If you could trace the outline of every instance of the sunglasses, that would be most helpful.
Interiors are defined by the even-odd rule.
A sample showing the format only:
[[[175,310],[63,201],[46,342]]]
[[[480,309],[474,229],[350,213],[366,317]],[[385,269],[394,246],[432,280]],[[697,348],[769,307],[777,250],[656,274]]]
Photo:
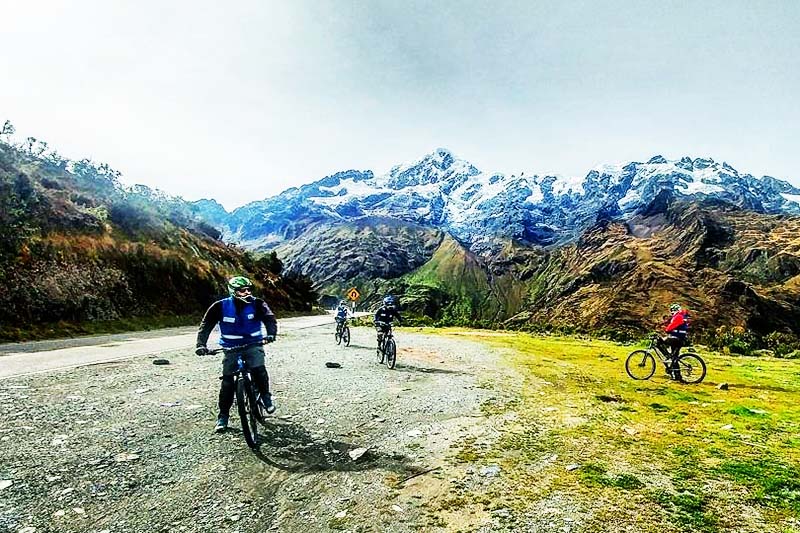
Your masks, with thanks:
[[[245,287],[243,288],[235,289],[234,293],[235,292],[237,294],[250,294],[252,293],[252,289],[249,287]]]

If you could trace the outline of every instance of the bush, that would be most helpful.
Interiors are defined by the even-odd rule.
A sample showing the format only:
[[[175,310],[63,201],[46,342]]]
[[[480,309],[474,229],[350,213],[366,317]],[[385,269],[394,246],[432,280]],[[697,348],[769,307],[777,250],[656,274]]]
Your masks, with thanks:
[[[752,332],[740,326],[721,326],[715,330],[714,334],[710,336],[708,343],[709,347],[723,352],[726,348],[730,353],[741,355],[751,355],[758,345],[758,340]]]
[[[793,352],[800,350],[800,340],[794,335],[787,333],[775,331],[767,335],[763,338],[763,342],[766,347],[774,352],[776,357],[793,358],[788,356]]]

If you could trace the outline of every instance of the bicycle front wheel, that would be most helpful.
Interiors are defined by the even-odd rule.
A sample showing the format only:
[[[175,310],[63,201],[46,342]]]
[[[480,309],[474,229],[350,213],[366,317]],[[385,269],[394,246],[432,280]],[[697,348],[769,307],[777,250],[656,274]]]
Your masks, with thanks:
[[[342,341],[342,334],[337,330],[338,331],[335,334],[336,345],[340,345]]]
[[[349,327],[345,327],[342,335],[342,339],[344,342],[345,346],[349,346],[350,344],[350,340],[351,340]]]
[[[647,380],[655,374],[656,364],[655,359],[651,353],[645,350],[638,350],[631,353],[626,360],[625,365],[626,372],[632,379],[639,380]]]
[[[394,369],[396,364],[396,345],[394,339],[389,339],[386,343],[385,351],[386,353],[386,363],[389,369]]]
[[[678,357],[678,366],[680,374],[678,377],[682,382],[689,384],[698,384],[703,380],[706,374],[706,366],[704,361],[695,353],[688,353]]]
[[[256,448],[258,439],[257,428],[257,422],[254,410],[258,408],[255,403],[251,385],[244,377],[237,380],[236,395],[237,405],[242,427],[243,435],[247,443],[250,448]]]

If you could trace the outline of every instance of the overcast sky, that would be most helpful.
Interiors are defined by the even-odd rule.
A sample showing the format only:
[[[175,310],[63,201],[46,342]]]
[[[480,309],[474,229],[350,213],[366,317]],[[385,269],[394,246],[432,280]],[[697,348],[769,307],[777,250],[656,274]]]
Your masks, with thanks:
[[[800,0],[704,2],[636,1],[469,2],[349,1],[72,1],[0,0],[0,121],[11,119],[20,135],[42,138],[71,158],[89,157],[123,171],[126,182],[146,184],[189,199],[213,196],[229,209],[345,169],[370,169],[382,174],[395,164],[419,158],[443,146],[485,171],[583,175],[596,164],[645,159],[658,153],[670,158],[707,156],[727,161],[741,171],[776,176],[800,185]]]

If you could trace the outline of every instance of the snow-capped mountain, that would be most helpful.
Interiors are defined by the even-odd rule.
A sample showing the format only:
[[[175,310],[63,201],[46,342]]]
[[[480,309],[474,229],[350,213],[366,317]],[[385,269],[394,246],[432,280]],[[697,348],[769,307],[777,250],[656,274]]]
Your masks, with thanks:
[[[474,251],[488,251],[500,236],[535,245],[550,245],[571,239],[599,218],[627,218],[665,191],[684,197],[722,200],[755,212],[800,214],[800,190],[787,182],[766,176],[760,177],[740,173],[729,164],[701,158],[672,160],[657,155],[644,163],[638,162],[616,165],[603,165],[592,170],[582,179],[548,175],[507,175],[483,172],[444,149],[438,149],[415,162],[396,166],[384,175],[352,170],[335,174],[311,184],[287,190],[280,195],[236,209],[223,224],[224,237],[252,248],[269,248],[296,237],[312,224],[323,222],[343,222],[364,217],[391,218],[435,227],[446,231]],[[219,227],[219,215],[216,211],[214,221]]]

